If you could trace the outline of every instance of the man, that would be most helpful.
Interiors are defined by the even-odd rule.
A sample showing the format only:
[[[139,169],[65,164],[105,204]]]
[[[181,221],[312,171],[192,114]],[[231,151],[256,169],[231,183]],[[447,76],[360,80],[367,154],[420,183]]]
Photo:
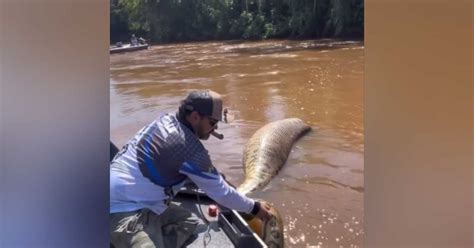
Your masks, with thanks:
[[[207,151],[199,139],[207,140],[211,134],[216,135],[217,123],[223,119],[223,105],[221,97],[218,93],[208,90],[192,92],[182,101],[177,114],[166,114],[156,119],[151,123],[140,130],[122,149],[113,159],[110,170],[110,216],[111,242],[116,248],[125,247],[181,247],[185,245],[196,236],[196,227],[200,221],[195,215],[180,207],[170,204],[170,200],[179,188],[188,180],[192,181],[218,203],[232,209],[254,215],[262,219],[270,218],[269,206],[242,195],[227,183],[213,165]]]
[[[146,40],[142,37],[139,37],[138,39],[138,43],[139,45],[143,45],[146,44]]]
[[[136,34],[132,34],[130,42],[131,46],[136,46],[138,45],[138,41],[135,35]]]

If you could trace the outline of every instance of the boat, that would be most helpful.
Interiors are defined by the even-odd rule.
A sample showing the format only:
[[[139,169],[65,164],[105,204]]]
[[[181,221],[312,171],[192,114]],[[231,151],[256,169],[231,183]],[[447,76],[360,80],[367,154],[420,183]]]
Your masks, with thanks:
[[[109,50],[110,52],[110,54],[121,53],[136,51],[140,50],[144,50],[148,49],[149,45],[145,43],[145,44],[132,45],[130,44],[117,45],[111,46]]]
[[[189,182],[184,185],[175,196],[171,202],[182,207],[195,214],[205,222],[206,230],[202,230],[198,235],[191,243],[186,246],[189,248],[213,247],[260,248],[266,248],[268,247],[262,239],[252,228],[248,223],[248,217],[244,214],[220,205],[209,197],[205,192],[200,189],[193,183]],[[110,141],[110,161],[115,155],[120,150]]]
[[[200,217],[206,223],[207,229],[200,232],[191,244],[187,245],[188,248],[215,247],[227,247],[246,248],[251,247],[260,248],[264,248],[268,247],[258,235],[249,225],[244,214],[220,205],[210,198],[201,190],[196,187],[194,183],[189,183],[182,187],[175,197],[173,198],[172,203],[177,204]],[[212,210],[217,208],[216,216],[212,216]]]

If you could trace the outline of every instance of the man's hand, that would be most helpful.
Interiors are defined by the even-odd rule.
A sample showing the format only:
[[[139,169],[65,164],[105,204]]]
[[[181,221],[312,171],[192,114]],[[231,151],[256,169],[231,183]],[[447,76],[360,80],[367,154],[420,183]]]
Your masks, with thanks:
[[[262,220],[263,221],[265,221],[269,219],[274,215],[270,212],[271,208],[270,204],[264,201],[258,201],[260,204],[260,208],[256,215],[256,217]]]

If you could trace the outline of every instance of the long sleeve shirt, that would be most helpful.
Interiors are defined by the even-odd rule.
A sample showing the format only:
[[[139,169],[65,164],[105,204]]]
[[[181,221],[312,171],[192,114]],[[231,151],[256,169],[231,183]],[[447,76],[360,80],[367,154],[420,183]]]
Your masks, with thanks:
[[[198,138],[188,126],[178,120],[174,114],[168,114],[160,117],[140,130],[122,149],[113,159],[110,169],[110,213],[132,211],[144,208],[148,208],[158,214],[162,213],[167,207],[166,201],[171,197],[164,191],[169,188],[179,188],[188,179],[192,181],[210,197],[223,206],[247,213],[251,212],[255,204],[254,200],[243,195],[228,184],[213,165],[207,151]]]

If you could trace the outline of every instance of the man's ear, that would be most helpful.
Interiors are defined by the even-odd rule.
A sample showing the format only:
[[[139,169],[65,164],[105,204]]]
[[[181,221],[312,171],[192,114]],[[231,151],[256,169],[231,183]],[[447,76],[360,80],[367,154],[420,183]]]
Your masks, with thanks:
[[[194,124],[198,122],[199,122],[199,121],[201,117],[197,111],[192,111],[190,115],[190,121],[193,125]]]

